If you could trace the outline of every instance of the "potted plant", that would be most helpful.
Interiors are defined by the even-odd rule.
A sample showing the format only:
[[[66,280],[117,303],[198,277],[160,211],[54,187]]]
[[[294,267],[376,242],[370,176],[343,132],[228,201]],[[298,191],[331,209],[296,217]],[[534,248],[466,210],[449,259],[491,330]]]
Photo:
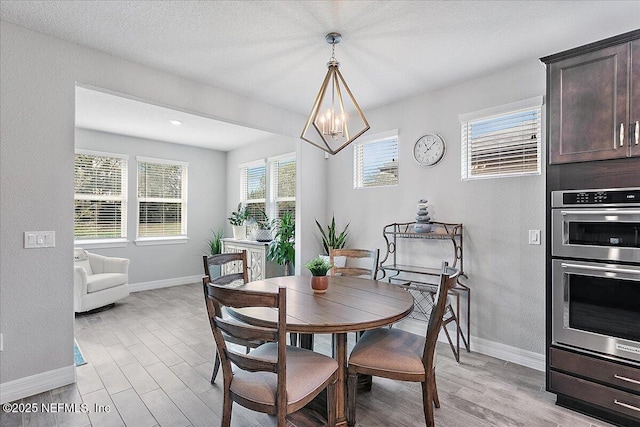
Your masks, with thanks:
[[[291,213],[285,212],[279,221],[275,235],[270,244],[266,255],[267,259],[275,262],[280,265],[284,265],[285,269],[285,275],[290,275],[292,266],[294,265],[295,259],[295,248],[294,244],[295,240],[295,225]]]
[[[311,260],[306,263],[305,266],[310,271],[312,275],[311,280],[311,286],[315,294],[316,293],[325,293],[328,287],[328,278],[326,275],[328,271],[333,267],[327,260],[320,256],[319,256]]]
[[[320,232],[324,251],[324,255],[320,256],[329,261],[328,257],[330,249],[340,249],[345,246],[348,233],[349,222],[340,233],[336,232],[335,216],[333,214],[331,222],[326,228],[326,232],[316,218],[315,222]],[[340,257],[334,258],[334,264],[339,267],[344,267],[346,263],[346,257]]]
[[[264,210],[261,210],[264,219],[256,221],[258,229],[256,231],[256,240],[260,242],[270,242],[273,238],[272,231],[273,221],[270,221],[268,216]]]
[[[248,213],[245,207],[242,206],[242,203],[239,203],[236,211],[231,212],[228,218],[230,224],[233,228],[233,238],[237,240],[246,240],[246,228],[244,224],[248,217]]]
[[[216,255],[222,253],[222,239],[224,235],[223,229],[218,229],[217,231],[211,230],[212,236],[206,241],[207,245],[207,251],[209,255]],[[212,276],[216,277],[220,276],[221,272],[220,266],[211,266],[214,270],[209,272]]]

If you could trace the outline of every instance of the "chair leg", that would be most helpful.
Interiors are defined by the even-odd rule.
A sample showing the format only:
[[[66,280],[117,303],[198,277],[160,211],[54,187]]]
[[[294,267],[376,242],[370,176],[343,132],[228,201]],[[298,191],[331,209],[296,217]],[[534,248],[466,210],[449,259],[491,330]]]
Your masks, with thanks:
[[[433,397],[431,394],[431,387],[428,378],[423,382],[421,383],[422,387],[423,401],[423,407],[426,425],[428,427],[435,427],[434,416]]]
[[[349,373],[347,381],[347,408],[346,414],[348,426],[354,426],[356,419],[356,404],[357,382],[357,374]]]
[[[434,371],[429,379],[429,384],[430,384],[433,401],[433,403],[436,408],[440,408],[439,396],[438,396],[435,372]]]
[[[232,407],[233,401],[232,401],[229,389],[225,387],[223,398],[223,412],[221,422],[221,427],[230,427],[231,423],[231,417]]]
[[[296,346],[297,348],[298,342],[298,334],[296,333],[291,333],[289,334],[290,338],[290,345],[292,346]]]
[[[217,351],[216,349],[216,354],[214,364],[213,371],[210,383],[213,384],[215,383],[215,379],[219,370],[220,364],[220,359]]]
[[[335,427],[336,423],[336,387],[337,381],[332,381],[327,387],[327,423],[328,427]]]

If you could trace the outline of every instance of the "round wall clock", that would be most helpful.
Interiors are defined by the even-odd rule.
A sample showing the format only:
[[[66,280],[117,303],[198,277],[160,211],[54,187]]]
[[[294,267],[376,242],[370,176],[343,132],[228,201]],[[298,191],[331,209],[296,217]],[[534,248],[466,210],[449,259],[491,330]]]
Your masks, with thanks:
[[[422,166],[433,166],[440,162],[444,156],[446,149],[446,143],[442,136],[434,133],[430,133],[420,137],[416,142],[414,143],[413,153],[414,159]]]

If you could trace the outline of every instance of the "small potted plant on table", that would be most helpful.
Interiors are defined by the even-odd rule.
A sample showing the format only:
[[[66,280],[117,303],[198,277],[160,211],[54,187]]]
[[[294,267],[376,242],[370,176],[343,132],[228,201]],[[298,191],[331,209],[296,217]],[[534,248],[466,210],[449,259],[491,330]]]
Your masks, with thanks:
[[[311,286],[315,294],[316,293],[326,293],[328,286],[328,278],[326,275],[328,271],[332,268],[332,265],[325,259],[319,256],[307,262],[304,266],[310,271],[312,275],[311,280]]]

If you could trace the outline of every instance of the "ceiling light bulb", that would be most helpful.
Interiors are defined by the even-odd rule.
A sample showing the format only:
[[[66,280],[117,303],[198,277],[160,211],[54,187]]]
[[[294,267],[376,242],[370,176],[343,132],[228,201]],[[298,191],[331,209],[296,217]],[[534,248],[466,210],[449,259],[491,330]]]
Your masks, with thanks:
[[[180,120],[174,119],[172,119],[168,121],[173,125],[176,126],[182,125],[180,124],[184,123]]]

